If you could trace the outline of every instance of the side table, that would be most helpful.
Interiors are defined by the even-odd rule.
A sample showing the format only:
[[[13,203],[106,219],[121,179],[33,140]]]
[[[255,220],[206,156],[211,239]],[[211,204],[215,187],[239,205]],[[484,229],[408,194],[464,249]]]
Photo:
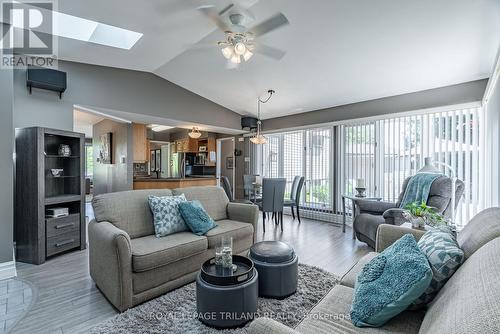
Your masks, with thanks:
[[[349,194],[343,194],[342,197],[342,213],[343,217],[342,228],[342,232],[345,233],[346,225],[346,218],[347,214],[346,209],[346,199],[348,199],[352,201],[352,208],[353,212],[352,215],[352,219],[354,222],[355,214],[356,209],[355,211],[356,200],[360,199],[367,200],[380,201],[383,199],[380,197],[356,197],[355,195]],[[353,227],[353,240],[355,237],[355,232]]]

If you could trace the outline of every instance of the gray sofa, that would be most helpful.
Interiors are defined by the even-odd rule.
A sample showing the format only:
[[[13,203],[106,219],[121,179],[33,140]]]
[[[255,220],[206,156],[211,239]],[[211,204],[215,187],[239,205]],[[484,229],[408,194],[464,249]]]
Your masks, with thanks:
[[[248,251],[255,241],[255,228],[259,213],[257,205],[231,203],[221,187],[191,187],[171,190],[135,190],[98,195],[92,201],[95,217],[88,227],[90,274],[97,286],[120,312],[195,280],[196,275],[202,263],[214,256],[215,248],[223,234],[233,236],[233,251],[238,254]],[[198,199],[218,226],[210,231],[204,236],[198,236],[190,232],[182,232],[160,238],[155,238],[153,219],[148,203],[148,195],[165,196],[182,194],[189,200]]]
[[[353,229],[358,240],[367,243],[370,247],[375,248],[375,243],[378,226],[382,224],[401,225],[404,221],[401,214],[404,210],[399,208],[409,181],[412,177],[407,177],[403,183],[402,190],[396,203],[390,202],[356,199],[356,211],[354,215]],[[435,208],[437,212],[443,215],[444,217],[449,218],[451,214],[451,189],[452,183],[451,179],[445,176],[439,176],[432,184],[429,193],[429,197],[427,201],[427,205]],[[455,188],[455,208],[457,208],[464,191],[464,184],[462,180],[457,180]]]
[[[466,260],[440,291],[426,311],[405,311],[392,319],[381,328],[357,328],[351,322],[349,317],[355,282],[357,275],[362,269],[377,253],[373,252],[366,255],[343,276],[339,285],[335,286],[312,310],[308,315],[294,330],[268,318],[260,318],[250,324],[249,334],[288,334],[309,333],[313,334],[348,333],[419,333],[423,334],[452,333],[500,333],[500,255],[500,208],[490,208],[476,215],[458,235],[458,242],[465,254]],[[377,251],[383,250],[406,233],[412,233],[418,240],[424,232],[399,226],[383,224],[379,227],[376,246]]]

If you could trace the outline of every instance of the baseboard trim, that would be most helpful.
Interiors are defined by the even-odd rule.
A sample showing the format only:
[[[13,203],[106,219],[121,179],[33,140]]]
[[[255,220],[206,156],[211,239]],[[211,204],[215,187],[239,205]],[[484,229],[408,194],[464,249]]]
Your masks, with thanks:
[[[6,262],[0,263],[0,280],[8,279],[17,276],[15,261],[8,261],[10,262]]]

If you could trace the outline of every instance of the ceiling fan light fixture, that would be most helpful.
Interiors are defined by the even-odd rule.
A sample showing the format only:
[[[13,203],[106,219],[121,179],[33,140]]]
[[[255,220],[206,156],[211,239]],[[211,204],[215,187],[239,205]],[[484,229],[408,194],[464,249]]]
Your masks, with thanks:
[[[230,59],[231,62],[237,64],[239,64],[241,61],[241,56],[236,54],[235,55],[234,53]]]
[[[247,49],[246,45],[242,42],[237,42],[234,47],[234,51],[238,56],[244,55],[247,50]]]
[[[253,56],[253,53],[247,49],[245,53],[243,55],[244,60],[247,61]]]
[[[197,127],[193,127],[191,131],[188,134],[189,137],[195,139],[196,139],[201,137],[201,133]]]
[[[230,46],[228,46],[222,49],[221,50],[221,51],[223,55],[226,59],[230,59],[233,55],[233,48]]]

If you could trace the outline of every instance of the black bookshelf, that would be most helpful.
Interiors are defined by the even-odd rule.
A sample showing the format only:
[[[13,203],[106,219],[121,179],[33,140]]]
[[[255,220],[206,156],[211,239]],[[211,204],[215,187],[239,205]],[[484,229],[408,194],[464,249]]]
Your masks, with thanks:
[[[84,135],[79,133],[38,127],[16,129],[16,170],[15,223],[16,257],[18,261],[36,264],[44,263],[47,258],[70,250],[86,248],[84,168]],[[46,218],[46,209],[63,207],[68,209],[69,215],[64,217],[54,218]],[[59,148],[60,144],[69,145],[71,152],[70,156],[59,156]],[[51,173],[51,169],[63,169],[62,175],[55,176]]]

